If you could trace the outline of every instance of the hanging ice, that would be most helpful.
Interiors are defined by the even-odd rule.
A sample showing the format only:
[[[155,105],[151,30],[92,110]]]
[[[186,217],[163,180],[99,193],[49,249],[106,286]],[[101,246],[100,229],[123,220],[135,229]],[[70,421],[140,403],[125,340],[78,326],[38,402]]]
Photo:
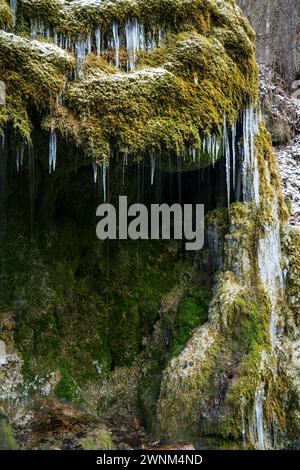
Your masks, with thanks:
[[[284,287],[284,281],[281,263],[282,259],[280,229],[280,223],[278,215],[278,205],[277,196],[276,196],[273,204],[272,213],[273,222],[271,224],[264,227],[264,237],[259,239],[258,250],[258,263],[260,278],[269,296],[271,302],[272,308],[270,326],[270,335],[273,346],[276,344],[277,336],[278,307],[277,304],[278,299],[282,295]]]
[[[257,390],[255,396],[254,412],[255,414],[256,427],[257,433],[258,447],[260,450],[264,450],[265,446],[264,432],[263,415],[263,411],[264,389],[264,385],[262,384]]]
[[[51,174],[56,168],[57,148],[57,137],[56,132],[51,132],[50,136],[49,145],[49,173]]]
[[[40,20],[35,18],[31,20],[31,25],[30,34],[33,38],[40,37],[44,37],[45,35],[45,28],[44,23]]]
[[[95,31],[96,46],[97,56],[99,57],[101,54],[101,29],[99,26]]]
[[[97,183],[98,173],[98,166],[94,160],[92,164],[93,168],[93,175],[95,185]]]
[[[155,184],[154,183],[155,168],[155,164],[156,158],[154,151],[152,151],[150,152],[151,166],[151,185]]]
[[[91,36],[88,36],[88,38],[76,40],[78,41],[75,44],[75,51],[77,59],[77,72],[79,75],[82,71],[83,67],[83,65],[87,56],[88,55],[92,52],[92,43]]]
[[[232,124],[231,133],[232,131],[232,173],[233,177],[232,178],[233,186],[233,190],[235,190],[236,176],[236,140],[237,130],[236,126],[237,126],[236,122]]]
[[[230,206],[231,186],[231,158],[229,140],[227,128],[227,125],[226,116],[224,116],[223,138],[223,153],[225,157],[226,175],[227,197],[227,201],[228,207]]]
[[[16,165],[17,173],[19,173],[20,169],[20,153],[19,148],[17,148],[16,155]]]
[[[12,11],[13,17],[13,25],[15,28],[16,21],[17,5],[17,0],[10,0],[10,7]]]
[[[242,433],[243,445],[245,449],[246,447],[246,437],[245,420],[244,411],[242,408],[241,413],[241,423]]]
[[[259,203],[259,184],[258,171],[256,175],[256,181],[254,184],[255,168],[255,158],[256,160],[255,151],[255,138],[258,133],[259,127],[259,117],[253,107],[250,106],[244,110],[243,115],[243,150],[242,173],[243,199],[245,202],[254,200],[257,203]]]
[[[128,70],[134,70],[136,66],[137,56],[137,51],[145,49],[145,39],[144,28],[140,24],[137,19],[131,20],[130,19],[126,21],[125,26],[126,43],[128,60],[128,67],[127,65]]]
[[[116,67],[119,67],[119,50],[120,46],[119,33],[119,28],[118,23],[114,22],[113,23],[113,36],[115,52],[115,63]]]
[[[107,173],[108,165],[105,161],[102,165],[102,175],[103,193],[103,199],[105,203],[107,200]]]

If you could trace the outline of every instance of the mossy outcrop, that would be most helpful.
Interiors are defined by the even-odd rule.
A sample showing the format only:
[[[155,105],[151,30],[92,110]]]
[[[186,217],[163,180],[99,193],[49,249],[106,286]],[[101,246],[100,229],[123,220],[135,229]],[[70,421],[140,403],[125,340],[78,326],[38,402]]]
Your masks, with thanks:
[[[20,18],[16,30],[26,35],[26,23],[43,22],[40,50],[36,41],[27,42],[23,39],[2,34],[3,49],[7,48],[7,40],[11,43],[10,51],[3,52],[2,61],[3,78],[8,81],[8,101],[14,103],[14,115],[7,109],[2,109],[2,125],[11,120],[21,133],[29,139],[30,125],[27,116],[29,102],[24,102],[24,96],[32,99],[31,103],[38,108],[44,118],[44,127],[70,136],[79,144],[83,146],[88,154],[101,161],[109,159],[111,148],[119,148],[122,152],[131,153],[139,158],[141,154],[157,151],[182,155],[188,149],[196,149],[199,159],[208,160],[202,150],[203,138],[212,135],[222,136],[225,114],[229,122],[235,122],[239,112],[246,104],[257,100],[257,70],[255,62],[254,34],[241,12],[232,1],[166,1],[140,2],[122,1],[114,2],[46,2],[38,0],[32,2],[20,1]],[[132,46],[138,69],[129,73],[123,73],[131,53],[128,43],[132,39],[125,23],[133,18],[143,26],[144,35],[153,38],[161,28],[164,39],[154,46]],[[54,106],[55,97],[62,89],[62,74],[71,64],[71,57],[59,55],[43,44],[45,40],[49,42],[60,35],[61,40],[60,46],[77,56],[77,81],[68,84],[64,94],[63,105]],[[97,28],[101,28],[101,40],[106,42],[101,58],[95,56],[97,51],[94,35]],[[10,74],[17,74],[19,86],[16,90],[10,89]],[[112,27],[118,22],[117,38],[112,39]],[[14,69],[15,60],[9,60],[10,53],[19,61],[18,70]],[[29,82],[35,90],[34,96],[26,87]],[[38,66],[34,59],[39,53],[41,62]],[[38,86],[31,80],[31,76],[38,78]],[[26,59],[26,68],[21,67]],[[127,48],[124,42],[127,34]],[[113,66],[118,65],[121,71]]]

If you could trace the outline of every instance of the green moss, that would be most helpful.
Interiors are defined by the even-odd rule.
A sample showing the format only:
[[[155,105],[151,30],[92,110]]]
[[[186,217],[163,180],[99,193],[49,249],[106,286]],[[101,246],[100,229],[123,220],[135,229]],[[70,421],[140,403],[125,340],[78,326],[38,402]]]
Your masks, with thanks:
[[[62,374],[60,381],[58,383],[55,388],[55,393],[58,398],[69,401],[75,400],[78,394],[78,389],[74,380],[72,376],[65,371]]]
[[[92,434],[82,438],[78,440],[78,444],[82,447],[83,450],[115,450],[113,442],[109,432],[107,429],[103,428],[104,429],[96,429]]]
[[[167,360],[174,356],[179,355],[189,338],[193,329],[207,321],[209,300],[210,300],[209,290],[203,286],[197,285],[187,291],[181,304],[172,329],[172,333],[171,348],[170,352],[167,356]]]
[[[3,28],[11,28],[12,26],[12,13],[10,9],[8,4],[7,4],[6,0],[0,0],[0,27]]]
[[[152,431],[156,431],[156,417],[154,411],[160,393],[163,371],[172,358],[179,355],[195,328],[204,323],[207,319],[208,305],[211,293],[209,288],[204,281],[201,276],[194,271],[183,266],[183,270],[181,276],[181,283],[174,288],[163,300],[161,316],[155,327],[152,337],[148,340],[146,349],[142,356],[142,365],[138,388],[138,398],[140,411],[148,430]]]
[[[10,426],[6,417],[1,414],[0,415],[0,450],[18,450],[19,446],[17,442],[14,437],[11,426]]]
[[[57,96],[64,86],[64,74],[73,67],[73,58],[59,48],[36,41],[31,41],[0,30],[0,71],[1,79],[6,83],[6,104],[1,106],[0,111],[0,132],[3,133],[7,123],[10,122],[18,134],[30,141],[31,127],[31,122],[28,112],[34,108],[40,111],[44,110],[49,110],[56,102]]]

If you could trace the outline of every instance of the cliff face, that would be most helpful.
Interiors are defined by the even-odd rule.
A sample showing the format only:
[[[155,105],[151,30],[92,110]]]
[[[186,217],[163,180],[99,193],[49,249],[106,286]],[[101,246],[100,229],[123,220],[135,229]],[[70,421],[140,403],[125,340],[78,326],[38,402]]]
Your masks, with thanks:
[[[293,445],[298,434],[297,363],[292,332],[296,319],[295,275],[298,261],[297,233],[283,231],[288,215],[269,137],[259,116],[258,87],[254,32],[240,10],[232,0],[201,0],[101,1],[21,0],[11,3],[12,14],[6,1],[0,2],[0,78],[6,86],[5,104],[0,105],[0,177],[1,292],[0,301],[1,366],[0,387],[1,410],[10,420],[26,448],[40,447],[45,439],[50,447],[111,447],[111,440],[104,429],[93,432],[100,419],[117,429],[120,423],[136,423],[137,417],[159,440],[191,439],[196,446],[270,448]],[[207,209],[205,250],[183,257],[178,243],[157,243],[147,240],[101,243],[95,239],[95,209],[100,201],[117,202],[119,194],[127,194],[130,202],[203,202]],[[286,245],[287,236],[293,240],[293,249]],[[82,432],[87,436],[85,442],[78,441]],[[69,441],[61,439],[67,429]],[[49,422],[55,422],[55,429],[49,429]]]

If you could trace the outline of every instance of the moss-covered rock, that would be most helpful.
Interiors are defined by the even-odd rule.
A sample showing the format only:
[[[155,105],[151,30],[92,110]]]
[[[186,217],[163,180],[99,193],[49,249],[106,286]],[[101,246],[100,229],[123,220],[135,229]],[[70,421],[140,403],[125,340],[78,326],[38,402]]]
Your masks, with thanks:
[[[190,1],[154,0],[150,2],[122,0],[113,3],[108,1],[95,2],[29,1],[23,0],[19,6],[23,20],[16,26],[19,34],[27,35],[30,31],[30,25],[41,24],[41,43],[4,35],[1,39],[4,50],[0,63],[8,88],[8,106],[2,109],[2,122],[13,121],[15,127],[29,138],[30,122],[27,115],[29,102],[24,102],[25,94],[42,113],[45,127],[69,135],[91,155],[101,161],[109,159],[112,146],[139,157],[144,153],[163,151],[164,154],[184,154],[190,147],[207,166],[213,157],[202,152],[203,137],[214,134],[221,137],[223,130],[224,114],[230,123],[236,120],[239,112],[248,102],[257,102],[257,68],[255,62],[254,33],[240,11],[231,0],[196,0]],[[130,53],[125,44],[127,22],[133,18],[143,26],[144,35],[154,41],[159,31],[163,31],[165,40],[157,39],[159,48],[140,46],[140,54],[135,53],[139,70],[124,74]],[[59,38],[61,46],[77,54],[77,80],[68,87],[63,106],[54,107],[54,98],[62,89],[62,71],[66,72],[72,61],[65,55],[58,64],[55,58],[59,54],[42,43]],[[111,65],[115,60],[116,48],[112,44],[112,24],[118,24],[120,72]],[[102,39],[106,41],[106,49],[101,58],[92,57],[97,51],[94,35],[97,28],[101,28]],[[10,75],[17,73],[19,87],[10,90]],[[14,71],[14,59],[10,59],[11,53],[21,65]],[[34,59],[39,52],[42,58],[38,66]],[[47,54],[42,55],[41,51],[47,48]],[[21,67],[25,57],[26,68]],[[14,114],[9,102],[13,103]],[[48,75],[41,73],[48,69]],[[11,43],[7,52],[7,42]],[[37,87],[34,76],[39,81]]]
[[[56,103],[57,96],[64,86],[64,74],[72,67],[73,59],[69,54],[59,48],[52,45],[26,39],[4,31],[0,31],[0,78],[5,82],[6,88],[6,104],[1,106],[0,111],[0,132],[3,134],[7,124],[10,123],[20,136],[26,138],[29,142],[31,139],[31,130],[32,124],[29,115],[33,108],[46,112]]]

